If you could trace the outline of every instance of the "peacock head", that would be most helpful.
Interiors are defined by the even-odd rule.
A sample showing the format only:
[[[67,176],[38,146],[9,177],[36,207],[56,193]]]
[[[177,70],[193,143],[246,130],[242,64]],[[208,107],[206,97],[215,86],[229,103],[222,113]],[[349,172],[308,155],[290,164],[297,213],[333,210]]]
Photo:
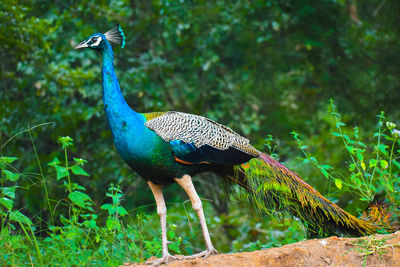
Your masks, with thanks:
[[[87,40],[83,41],[75,47],[75,49],[88,48],[90,48],[100,52],[104,49],[105,49],[107,45],[107,41],[109,41],[115,43],[120,44],[122,48],[125,46],[125,36],[123,31],[120,25],[117,25],[108,31],[104,34],[98,33],[96,33],[90,36]]]

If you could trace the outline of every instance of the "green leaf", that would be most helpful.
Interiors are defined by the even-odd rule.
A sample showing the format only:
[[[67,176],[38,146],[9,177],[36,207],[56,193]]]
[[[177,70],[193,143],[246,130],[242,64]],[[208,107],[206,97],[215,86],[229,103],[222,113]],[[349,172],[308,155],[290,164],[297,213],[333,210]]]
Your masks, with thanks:
[[[377,160],[375,159],[371,159],[369,162],[369,167],[372,168],[376,166],[377,162]]]
[[[363,162],[362,160],[360,164],[363,170],[366,170],[366,166],[364,162],[364,160]]]
[[[9,197],[13,199],[15,198],[15,191],[16,187],[14,186],[12,187],[2,187],[1,190],[2,194],[4,194],[4,195]]]
[[[331,166],[327,164],[324,164],[320,167],[327,170],[331,170],[333,168]]]
[[[15,157],[0,157],[0,167],[2,167],[9,164],[13,163],[13,162],[19,158]]]
[[[128,214],[128,213],[124,207],[120,206],[119,205],[116,209],[119,215],[124,216]]]
[[[386,160],[380,160],[380,164],[383,169],[387,169],[389,164],[388,163]]]
[[[71,167],[72,172],[77,175],[81,175],[88,176],[90,175],[78,165]]]
[[[64,150],[66,147],[73,146],[73,139],[71,137],[67,136],[63,137],[61,137],[58,139],[58,143],[61,143],[63,148]]]
[[[83,226],[84,225],[89,228],[92,229],[98,229],[96,222],[97,221],[90,219],[92,220],[86,220],[83,222]]]
[[[61,214],[60,216],[60,220],[63,225],[66,226],[70,225],[72,224],[71,220],[67,219],[66,217]]]
[[[339,122],[336,123],[336,127],[339,128],[342,126],[345,126],[346,124],[339,121]]]
[[[80,185],[76,184],[73,185],[76,186],[76,190],[86,191],[86,188]]]
[[[351,154],[354,154],[355,152],[355,148],[352,146],[348,146],[347,149]]]
[[[110,204],[103,204],[101,207],[101,209],[108,210],[112,207],[114,207]]]
[[[385,155],[387,154],[387,152],[388,146],[383,144],[379,144],[379,146],[376,146],[376,149],[381,152]]]
[[[169,244],[169,248],[173,251],[174,251],[179,254],[180,254],[179,244],[176,242],[171,242],[173,243]]]
[[[48,165],[53,166],[54,166],[61,163],[57,157],[53,157],[55,158],[50,162],[49,161]]]
[[[363,147],[367,147],[363,142],[359,141],[357,143],[358,145]]]
[[[115,207],[113,205],[109,204],[105,204],[101,206],[101,209],[107,210],[109,215],[113,215],[116,211]]]
[[[352,145],[357,144],[357,142],[349,139],[349,141],[348,139],[349,144],[354,144]]]
[[[364,158],[362,154],[360,153],[356,153],[357,157],[359,161],[363,161]]]
[[[353,163],[349,165],[349,170],[350,172],[354,171],[356,167],[355,164],[354,165]]]
[[[54,165],[54,166],[56,170],[57,176],[57,180],[58,180],[64,177],[68,176],[68,169],[64,167],[58,165]]]
[[[329,178],[329,174],[325,169],[321,169],[321,173],[327,178]]]
[[[87,208],[85,207],[89,204],[85,201],[91,200],[91,198],[86,194],[82,192],[78,191],[72,191],[68,196],[68,197],[73,203],[82,208]]]
[[[169,231],[167,232],[168,236],[168,239],[173,240],[176,236],[175,232],[173,231]]]
[[[335,179],[335,184],[338,189],[342,189],[342,186],[343,184],[341,179]]]
[[[82,164],[89,162],[87,160],[80,158],[73,158],[75,162],[76,162],[80,165],[84,165]]]
[[[26,225],[32,225],[32,221],[26,216],[19,211],[17,210],[15,211],[10,211],[9,217],[11,221],[19,222]]]
[[[4,175],[5,173],[6,180],[13,181],[17,181],[19,179],[20,175],[20,174],[12,172],[7,170],[3,170]]]
[[[1,204],[9,210],[11,210],[13,206],[13,202],[12,200],[8,198],[3,197],[1,198],[0,199],[0,204]]]
[[[106,222],[106,224],[107,228],[111,230],[114,229],[120,229],[121,225],[119,220],[114,218],[108,218]]]

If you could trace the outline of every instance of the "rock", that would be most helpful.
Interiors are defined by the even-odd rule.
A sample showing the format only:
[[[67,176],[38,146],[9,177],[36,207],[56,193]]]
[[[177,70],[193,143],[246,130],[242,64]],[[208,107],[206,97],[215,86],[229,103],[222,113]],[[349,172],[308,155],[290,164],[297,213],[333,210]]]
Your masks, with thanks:
[[[395,267],[400,266],[400,232],[387,235],[376,235],[368,237],[356,238],[344,238],[332,237],[321,239],[308,240],[283,246],[282,247],[243,253],[227,254],[222,254],[211,256],[206,259],[185,260],[173,262],[167,265],[169,267],[192,267],[201,266],[212,267],[227,266],[232,267],[285,266],[289,267],[306,266],[349,266],[362,267],[365,260],[365,266],[380,266]],[[382,239],[386,239],[385,244],[381,247],[370,247],[370,250],[376,250],[376,252],[370,255],[364,256],[355,243],[358,240],[363,240],[367,238]],[[149,266],[144,264],[132,263],[124,266],[134,267]]]

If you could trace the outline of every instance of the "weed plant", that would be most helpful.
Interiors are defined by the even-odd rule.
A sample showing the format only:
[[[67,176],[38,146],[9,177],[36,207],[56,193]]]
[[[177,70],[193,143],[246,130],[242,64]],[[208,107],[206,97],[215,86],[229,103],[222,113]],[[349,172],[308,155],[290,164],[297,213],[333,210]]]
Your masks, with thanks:
[[[125,220],[129,212],[120,204],[123,194],[119,186],[111,184],[106,195],[108,200],[99,208],[106,211],[107,217],[104,224],[100,225],[94,201],[90,197],[83,186],[73,181],[72,176],[82,175],[90,176],[83,168],[87,161],[80,158],[75,158],[71,161],[68,156],[68,149],[73,146],[73,139],[67,136],[57,139],[63,150],[62,160],[57,157],[47,164],[52,167],[56,174],[56,182],[63,190],[64,194],[57,199],[51,199],[48,193],[46,177],[40,168],[44,188],[46,192],[46,202],[51,215],[47,226],[45,235],[39,235],[41,230],[33,223],[31,219],[14,207],[16,191],[23,189],[18,186],[18,181],[26,176],[13,167],[13,163],[18,159],[14,157],[0,156],[1,181],[0,202],[1,231],[0,236],[0,266],[24,266],[28,265],[51,266],[63,265],[78,266],[92,265],[101,266],[115,266],[121,264],[125,261],[143,261],[153,255],[160,256],[161,246],[158,234],[151,231],[148,223],[150,216],[139,213],[136,217]],[[170,247],[172,252],[181,253],[180,245],[182,240],[175,235],[173,224],[169,228],[168,237],[171,242]],[[145,233],[153,233],[151,237],[142,235]],[[52,218],[55,213],[60,214],[58,218]]]

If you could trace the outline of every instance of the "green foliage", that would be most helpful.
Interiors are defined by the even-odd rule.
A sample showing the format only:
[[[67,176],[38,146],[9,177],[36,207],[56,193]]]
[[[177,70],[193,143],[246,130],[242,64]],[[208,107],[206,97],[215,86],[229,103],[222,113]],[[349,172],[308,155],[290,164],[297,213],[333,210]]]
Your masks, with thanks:
[[[62,227],[61,215],[75,223],[87,222],[81,215],[92,214],[97,216],[97,226],[101,229],[109,218],[108,209],[98,209],[103,201],[110,184],[118,184],[125,197],[120,199],[129,212],[146,203],[152,203],[151,208],[142,208],[143,212],[154,211],[153,198],[145,183],[121,160],[114,148],[102,109],[100,59],[96,53],[82,53],[72,48],[93,32],[104,32],[119,22],[124,29],[127,40],[125,49],[114,47],[117,76],[128,102],[132,107],[141,112],[177,110],[208,116],[246,135],[258,148],[262,148],[266,134],[272,133],[277,139],[267,138],[267,148],[273,155],[277,154],[311,184],[350,210],[360,209],[374,191],[389,191],[398,202],[397,181],[388,179],[398,170],[398,149],[390,139],[400,132],[382,133],[379,147],[363,139],[366,146],[347,144],[355,161],[344,162],[350,151],[340,148],[328,129],[333,127],[337,133],[334,119],[326,111],[325,103],[331,98],[335,98],[343,115],[340,120],[350,126],[359,121],[360,137],[373,136],[375,123],[370,119],[381,110],[386,110],[389,121],[397,122],[400,112],[398,105],[400,81],[398,71],[400,56],[399,12],[400,3],[396,1],[353,1],[356,9],[349,9],[346,1],[225,1],[170,1],[166,0],[144,1],[29,1],[0,1],[0,89],[0,161],[2,188],[0,202],[3,223],[13,225],[2,229],[1,247],[4,251],[2,261],[15,265],[30,265],[30,254],[38,247],[33,235],[43,237],[51,233],[50,226]],[[272,241],[271,237],[250,234],[259,220],[251,216],[239,220],[226,213],[244,216],[227,206],[216,186],[206,188],[202,182],[197,188],[201,194],[212,200],[208,213],[215,214],[210,223],[220,220],[233,227],[246,226],[240,232],[229,229],[229,238],[222,238],[216,246],[228,251],[232,250],[232,241],[237,240],[235,247],[262,239],[262,245]],[[306,135],[302,140],[319,164],[318,170],[297,162],[295,149],[288,134],[292,128]],[[139,234],[158,227],[156,217],[141,218],[153,226],[126,224],[122,232],[134,240],[154,240],[158,235]],[[105,246],[114,239],[117,245],[137,243],[125,241],[124,236],[105,235],[105,242],[101,235],[89,247],[99,247],[104,242],[101,259],[108,259],[118,245]],[[182,233],[181,251],[198,250],[202,247],[201,238],[193,241],[193,228]],[[169,210],[169,216],[179,228],[188,221],[180,206]],[[173,203],[181,202],[184,194],[173,186],[166,189],[166,198]],[[60,250],[50,240],[51,252],[69,251],[72,257],[90,257],[90,252],[73,254],[66,245]],[[31,249],[22,263],[16,260],[26,239]],[[131,246],[131,250],[143,259],[149,256],[141,246]],[[60,135],[73,137],[76,145],[70,147],[68,137],[61,140],[62,149],[55,142]],[[274,243],[291,242],[290,233],[280,229],[277,233],[287,233]],[[69,239],[69,229],[53,233],[63,241]],[[339,125],[352,140],[358,142],[352,129]],[[89,228],[80,233],[76,225],[77,241]],[[149,241],[151,249],[158,246],[158,242]],[[22,215],[32,220],[31,229]],[[118,205],[110,198],[109,208]],[[45,259],[50,254],[36,253]],[[89,165],[78,157],[90,159]],[[320,179],[321,173],[332,178]],[[356,193],[363,201],[352,195],[348,191]],[[364,185],[362,178],[373,183]],[[370,156],[379,153],[379,160]],[[368,175],[375,168],[373,179]],[[362,177],[350,177],[360,172]],[[99,260],[99,266],[108,260]],[[348,10],[358,10],[355,15]]]
[[[96,210],[96,205],[89,195],[84,192],[86,189],[78,183],[74,182],[73,175],[80,175],[89,176],[82,166],[88,161],[80,158],[74,158],[72,164],[68,156],[68,149],[73,148],[73,140],[69,137],[60,137],[58,140],[62,148],[65,158],[60,161],[56,156],[48,165],[55,169],[56,174],[54,178],[64,190],[64,197],[60,194],[61,199],[48,199],[57,205],[47,207],[55,214],[60,205],[64,207],[63,211],[57,211],[58,216],[56,225],[51,221],[45,221],[46,218],[39,218],[39,223],[35,223],[28,217],[20,211],[14,208],[18,180],[22,177],[12,165],[18,159],[14,157],[0,157],[0,168],[2,176],[0,192],[0,215],[2,223],[0,237],[0,264],[25,265],[29,263],[42,266],[65,265],[104,265],[113,266],[121,264],[127,261],[142,261],[153,255],[161,256],[161,243],[158,236],[158,232],[154,233],[149,227],[148,222],[151,217],[138,213],[136,219],[122,220],[128,216],[128,212],[121,204],[123,194],[119,187],[111,184],[106,195],[112,202],[101,205],[101,209],[107,212],[106,220],[103,224]],[[168,238],[173,242],[169,245],[173,252],[180,253],[187,243],[183,244],[181,238],[175,234],[176,225],[169,225]],[[47,224],[44,236],[37,228],[43,223]],[[46,180],[50,177],[46,175]],[[149,236],[149,232],[154,234]]]
[[[400,192],[400,164],[398,160],[400,152],[400,140],[395,128],[397,124],[387,121],[386,123],[389,133],[385,134],[387,131],[384,126],[386,119],[383,112],[378,115],[379,121],[378,120],[377,130],[373,135],[376,143],[369,144],[370,140],[363,140],[360,136],[360,132],[358,127],[354,127],[352,131],[346,127],[346,124],[342,122],[341,116],[338,112],[333,100],[331,100],[330,109],[330,113],[335,122],[335,129],[331,129],[331,134],[341,141],[344,149],[348,154],[347,169],[344,174],[327,164],[322,163],[310,153],[306,151],[308,148],[299,137],[295,131],[292,132],[293,137],[305,157],[302,163],[310,163],[319,169],[322,175],[326,178],[334,182],[335,186],[340,190],[348,190],[358,196],[361,201],[371,203],[376,195],[380,195],[383,191],[392,204],[400,205],[400,200],[398,192]],[[352,135],[346,134],[351,131]]]
[[[71,159],[68,155],[73,146],[73,140],[69,137],[61,137],[57,139],[62,149],[48,164],[53,175],[44,172],[42,187],[46,185],[49,192],[47,204],[52,214],[56,214],[55,218],[38,215],[30,219],[24,210],[15,210],[14,204],[18,194],[23,196],[23,191],[32,187],[22,188],[18,185],[19,179],[27,179],[32,174],[17,171],[13,166],[17,161],[16,157],[0,156],[0,163],[2,182],[0,197],[0,216],[2,220],[2,230],[0,234],[0,263],[15,266],[30,264],[43,266],[64,265],[101,265],[114,266],[129,261],[143,261],[152,256],[161,256],[161,241],[158,215],[152,216],[139,212],[128,212],[121,204],[125,196],[118,185],[110,184],[103,204],[97,203],[86,193],[86,189],[76,181],[79,175],[89,176],[84,169],[88,163],[85,159],[77,158]],[[207,215],[207,220],[213,232],[224,231],[232,240],[222,237],[215,242],[226,251],[246,251],[294,242],[304,238],[305,233],[300,223],[284,217],[277,219],[260,218],[256,220],[251,214],[244,215],[233,205],[225,217],[215,213],[211,206],[204,203]],[[196,213],[192,210],[188,211],[180,205],[173,205],[169,209],[167,238],[171,242],[168,249],[175,254],[190,254],[205,249]],[[61,189],[56,191],[54,187]]]
[[[23,229],[32,225],[32,221],[30,219],[14,208],[14,201],[16,194],[16,189],[19,187],[15,184],[21,176],[13,170],[14,171],[7,170],[7,168],[12,168],[12,163],[18,159],[15,157],[0,157],[0,169],[2,174],[1,178],[0,199],[0,203],[1,207],[0,211],[0,215],[2,223],[2,228],[5,226],[8,220],[11,222],[7,225],[13,229],[15,229],[14,223],[20,224]],[[14,182],[9,186],[5,186],[7,181]]]

